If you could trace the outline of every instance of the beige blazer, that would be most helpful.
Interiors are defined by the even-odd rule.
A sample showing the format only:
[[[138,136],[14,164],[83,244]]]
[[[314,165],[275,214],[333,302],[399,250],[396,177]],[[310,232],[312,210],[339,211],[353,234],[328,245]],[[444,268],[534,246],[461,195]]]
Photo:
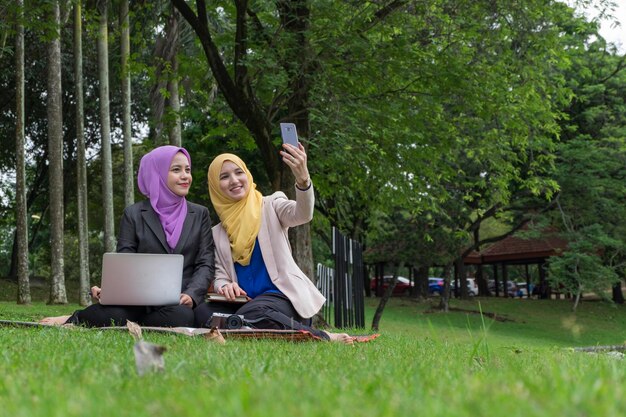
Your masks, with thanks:
[[[312,219],[314,207],[314,194],[312,185],[307,191],[301,191],[296,186],[296,201],[289,200],[283,192],[277,192],[269,196],[263,197],[262,218],[258,239],[264,262],[273,283],[291,302],[298,313],[302,318],[309,318],[316,314],[321,308],[325,301],[324,297],[310,280],[297,265],[292,255],[290,244],[288,238],[288,228],[307,223]],[[212,228],[215,245],[215,275],[214,288],[218,288],[230,282],[237,282],[237,278],[232,257],[228,235],[220,223]]]

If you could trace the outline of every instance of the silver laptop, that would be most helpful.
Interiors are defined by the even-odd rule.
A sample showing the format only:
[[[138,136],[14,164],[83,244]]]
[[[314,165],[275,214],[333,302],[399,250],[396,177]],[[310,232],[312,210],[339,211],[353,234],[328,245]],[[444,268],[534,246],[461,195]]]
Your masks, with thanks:
[[[183,256],[179,254],[113,253],[103,254],[100,305],[127,305],[154,306],[175,305],[179,304],[181,291],[183,266]]]

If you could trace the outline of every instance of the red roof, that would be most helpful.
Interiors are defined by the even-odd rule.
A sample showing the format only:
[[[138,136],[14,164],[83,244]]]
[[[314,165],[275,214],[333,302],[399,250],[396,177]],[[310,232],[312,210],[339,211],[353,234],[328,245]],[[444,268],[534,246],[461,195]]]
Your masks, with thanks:
[[[545,235],[539,238],[524,238],[516,236],[509,236],[499,241],[479,252],[474,251],[467,256],[464,260],[466,264],[486,264],[510,261],[517,261],[543,259],[553,256],[558,256],[567,246],[567,242],[563,239],[554,235]]]

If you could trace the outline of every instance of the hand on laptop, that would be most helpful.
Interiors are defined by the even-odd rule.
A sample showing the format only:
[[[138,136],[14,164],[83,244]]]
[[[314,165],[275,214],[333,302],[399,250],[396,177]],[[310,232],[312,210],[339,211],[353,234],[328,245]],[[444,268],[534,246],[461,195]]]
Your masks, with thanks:
[[[97,286],[93,286],[90,290],[90,294],[94,299],[99,300],[100,298],[101,288]]]
[[[188,295],[183,293],[181,293],[180,298],[180,305],[184,305],[190,308],[193,308],[193,302],[192,298]]]
[[[242,289],[241,289],[237,283],[233,282],[225,285],[217,289],[217,293],[225,296],[227,300],[233,301],[238,296],[247,296],[247,293]]]

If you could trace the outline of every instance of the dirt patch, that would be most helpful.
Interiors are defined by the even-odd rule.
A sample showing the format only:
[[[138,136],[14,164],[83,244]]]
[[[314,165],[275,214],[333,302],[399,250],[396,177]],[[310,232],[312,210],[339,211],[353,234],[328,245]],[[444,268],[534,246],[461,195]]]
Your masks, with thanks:
[[[517,321],[498,314],[489,312],[474,310],[451,307],[447,310],[451,311],[460,312],[471,314],[475,314],[485,316],[499,322],[517,322]],[[440,309],[435,307],[432,307],[424,311],[424,314],[429,314],[440,313],[444,312]]]

